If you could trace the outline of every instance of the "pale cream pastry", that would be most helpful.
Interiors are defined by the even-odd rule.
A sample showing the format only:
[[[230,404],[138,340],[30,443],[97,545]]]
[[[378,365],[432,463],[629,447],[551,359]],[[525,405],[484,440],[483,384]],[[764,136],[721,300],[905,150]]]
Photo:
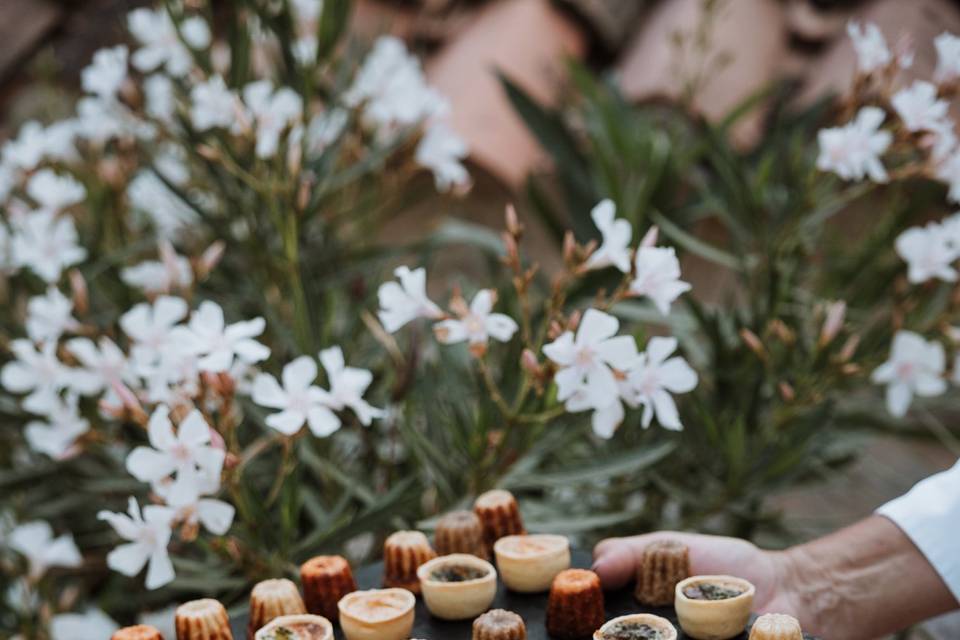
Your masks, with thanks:
[[[417,574],[418,567],[437,556],[424,533],[417,531],[398,531],[388,537],[384,544],[384,586],[390,588],[394,587],[406,589],[416,594],[420,594],[420,584]]]
[[[676,584],[690,576],[689,548],[685,545],[674,540],[664,540],[649,544],[645,547],[638,569],[635,596],[639,603],[650,606],[667,606],[674,602]]]
[[[120,629],[111,636],[111,640],[163,640],[161,633],[154,627],[147,625],[135,625]]]
[[[199,599],[180,605],[175,612],[175,627],[177,640],[233,640],[227,612],[221,603],[213,599]]]
[[[325,617],[330,620],[335,620],[339,614],[338,603],[341,598],[357,589],[350,565],[346,559],[340,556],[317,556],[302,564],[300,572],[304,595],[305,604],[308,612]]]
[[[501,609],[495,609],[488,612],[476,618],[472,625],[472,640],[526,640],[527,636],[525,624],[523,620],[518,614]]]
[[[489,560],[489,549],[485,543],[483,526],[478,516],[470,511],[456,511],[445,515],[437,523],[434,537],[435,541],[434,545],[438,554],[442,556],[457,553],[467,553]]]
[[[333,626],[330,621],[323,617],[310,614],[283,615],[274,619],[257,632],[254,640],[334,640],[334,633]]]
[[[482,523],[484,534],[484,539],[488,549],[493,547],[494,543],[500,538],[511,535],[520,535],[526,533],[517,502],[513,494],[505,490],[492,490],[481,495],[475,500],[474,511]]]
[[[568,569],[559,573],[553,581],[548,599],[546,615],[546,628],[550,636],[562,640],[574,640],[588,637],[605,622],[605,607],[603,593],[598,575],[592,571],[579,569]]]
[[[746,627],[752,607],[755,591],[754,585],[743,579],[732,576],[716,575],[712,576],[695,576],[682,581],[676,585],[674,606],[682,629],[689,636],[698,640],[726,640],[742,633]]]
[[[282,616],[308,613],[298,588],[292,581],[285,579],[272,579],[259,582],[251,591],[249,610],[248,638],[253,638],[255,632],[274,619]]]
[[[678,636],[676,629],[670,621],[662,617],[650,614],[633,614],[615,618],[604,624],[593,635],[594,640],[676,640]]]
[[[338,604],[340,625],[347,640],[408,640],[414,624],[416,597],[409,590],[397,588],[357,591],[344,597]]]
[[[548,591],[556,575],[570,567],[571,557],[568,540],[565,536],[546,534],[534,534],[532,535],[517,535],[500,538],[494,545],[497,566],[504,584],[512,591],[523,593],[536,593]]]
[[[803,636],[799,622],[796,618],[785,614],[770,613],[759,617],[752,626],[749,640],[803,640]]]
[[[420,566],[417,572],[424,600],[432,615],[445,620],[463,620],[473,618],[488,610],[495,598],[497,587],[497,572],[489,562],[470,554],[455,554],[436,558]]]

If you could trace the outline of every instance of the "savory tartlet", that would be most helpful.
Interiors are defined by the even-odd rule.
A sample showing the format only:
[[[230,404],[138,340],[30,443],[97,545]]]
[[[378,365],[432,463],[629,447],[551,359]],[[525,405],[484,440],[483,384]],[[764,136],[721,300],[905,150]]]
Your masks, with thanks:
[[[340,627],[348,640],[408,640],[414,624],[416,597],[409,590],[398,588],[388,588],[375,590],[357,591],[347,595],[338,602]]]
[[[111,636],[111,640],[164,640],[159,630],[154,627],[147,625],[136,625],[122,628],[117,631]]]
[[[594,640],[676,640],[678,636],[676,629],[670,621],[662,617],[650,614],[633,614],[614,618],[600,627],[593,635]]]
[[[418,531],[398,531],[388,537],[384,544],[384,586],[388,588],[403,588],[419,595],[420,591],[420,582],[417,575],[418,567],[437,556],[425,535]]]
[[[518,614],[501,609],[495,609],[487,612],[475,619],[472,626],[472,640],[526,640],[527,636],[525,624],[523,620]]]
[[[474,511],[482,523],[485,543],[488,549],[492,548],[495,542],[505,536],[526,534],[526,532],[517,502],[513,494],[505,490],[493,490],[482,494],[475,500]]]
[[[319,615],[335,621],[339,613],[338,603],[343,597],[357,589],[350,565],[346,559],[340,556],[317,556],[301,565],[300,574],[306,608],[309,613]]]
[[[772,613],[761,616],[754,622],[750,633],[749,640],[803,640],[802,630],[798,620],[790,615]]]
[[[417,571],[424,600],[432,615],[445,620],[463,620],[475,617],[488,610],[495,597],[497,588],[497,570],[488,562],[471,554],[454,554],[436,558],[420,566]]]
[[[587,637],[604,623],[605,617],[604,597],[599,578],[593,571],[578,569],[569,569],[559,573],[554,579],[551,587],[547,605],[546,618],[546,627],[550,636],[562,640],[574,640]]]
[[[474,512],[464,510],[448,513],[439,520],[436,527],[434,545],[439,556],[461,553],[471,554],[484,559],[489,559],[489,550],[485,543],[483,526],[478,516]]]
[[[680,542],[669,540],[662,540],[650,544],[645,547],[638,569],[635,597],[642,604],[650,606],[667,606],[674,602],[676,584],[691,575],[688,547]]]
[[[500,538],[494,545],[497,566],[504,584],[512,591],[523,593],[536,593],[548,591],[556,575],[570,567],[571,557],[568,540],[565,536],[546,534],[516,535]]]
[[[212,599],[199,599],[182,604],[175,610],[175,626],[177,640],[233,640],[228,617],[226,610],[219,601]]]
[[[260,629],[276,618],[280,617],[307,613],[304,602],[296,585],[288,579],[272,579],[262,581],[254,586],[251,592],[249,610],[248,638],[253,638],[256,631]]]
[[[277,617],[256,632],[255,640],[334,640],[334,632],[332,623],[325,617],[309,614],[297,614]]]
[[[732,576],[714,575],[712,576],[695,576],[682,581],[676,585],[674,606],[682,629],[688,635],[698,640],[726,640],[736,636],[743,632],[749,619],[756,588],[748,581]]]

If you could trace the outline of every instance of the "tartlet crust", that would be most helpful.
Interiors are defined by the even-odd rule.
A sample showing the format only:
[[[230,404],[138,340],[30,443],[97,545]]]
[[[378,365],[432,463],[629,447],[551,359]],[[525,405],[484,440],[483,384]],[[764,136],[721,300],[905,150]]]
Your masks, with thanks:
[[[343,597],[338,604],[340,626],[347,640],[408,640],[414,624],[416,597],[409,590],[398,588],[388,588],[354,592]],[[389,600],[396,612],[386,617],[380,616],[364,615],[363,608],[370,605]]]
[[[497,565],[502,579],[508,589],[521,593],[540,593],[549,590],[555,577],[562,571],[570,567],[571,557],[568,539],[563,536],[548,534],[506,536],[499,539],[494,546]],[[541,549],[529,548],[533,546]]]
[[[724,575],[692,576],[678,583],[675,589],[675,608],[681,627],[686,634],[697,640],[727,640],[736,636],[743,632],[749,620],[755,593],[755,586],[748,581],[734,576]],[[740,594],[734,597],[721,600],[697,600],[689,598],[683,593],[684,588],[702,583],[716,584],[743,590]]]
[[[280,628],[286,628],[299,633],[289,640],[334,640],[334,634],[333,625],[327,618],[311,614],[283,615],[274,619],[257,631],[254,640],[267,640],[271,633]]]
[[[662,617],[651,614],[632,614],[615,618],[607,622],[594,632],[593,637],[594,640],[609,640],[604,634],[618,623],[628,623],[645,624],[659,631],[662,635],[661,640],[677,640],[678,635],[676,629],[670,621]]]
[[[471,554],[453,554],[439,557],[429,561],[418,568],[417,573],[425,603],[431,614],[438,618],[448,620],[464,620],[476,617],[489,609],[496,595],[498,571],[488,562]],[[446,566],[464,566],[484,572],[482,576],[474,579],[455,582],[446,582],[433,579],[430,574]]]

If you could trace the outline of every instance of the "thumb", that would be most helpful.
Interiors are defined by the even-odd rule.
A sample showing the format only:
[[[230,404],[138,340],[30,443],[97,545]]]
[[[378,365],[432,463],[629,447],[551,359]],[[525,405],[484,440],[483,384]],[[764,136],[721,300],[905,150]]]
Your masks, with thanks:
[[[635,550],[637,548],[625,539],[610,539],[602,541],[595,549],[593,569],[599,576],[604,589],[613,590],[626,586],[635,576],[638,561]]]

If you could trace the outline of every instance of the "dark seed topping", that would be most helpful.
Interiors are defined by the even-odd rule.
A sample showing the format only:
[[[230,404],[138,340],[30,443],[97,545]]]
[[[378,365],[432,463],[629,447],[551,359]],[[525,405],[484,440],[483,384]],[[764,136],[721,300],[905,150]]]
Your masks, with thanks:
[[[718,585],[710,583],[701,583],[689,586],[683,589],[684,595],[688,598],[696,600],[722,600],[736,597],[743,593],[743,590]]]
[[[430,577],[432,580],[440,582],[462,582],[474,580],[482,578],[487,575],[486,571],[478,568],[462,565],[445,565],[431,572]]]

